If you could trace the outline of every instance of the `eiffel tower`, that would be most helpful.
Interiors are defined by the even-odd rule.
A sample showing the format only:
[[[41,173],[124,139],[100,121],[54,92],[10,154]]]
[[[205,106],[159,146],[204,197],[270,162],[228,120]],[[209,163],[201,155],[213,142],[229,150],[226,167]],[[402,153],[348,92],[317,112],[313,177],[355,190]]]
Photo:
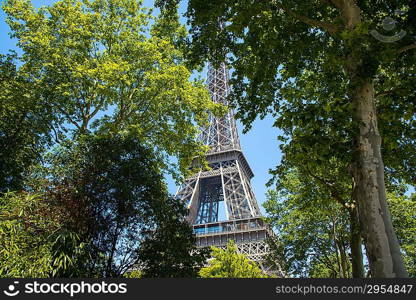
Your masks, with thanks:
[[[250,181],[254,175],[242,151],[233,111],[229,110],[227,114],[220,119],[210,114],[209,125],[205,128],[201,128],[200,140],[209,147],[207,158],[210,170],[202,171],[186,179],[179,188],[176,197],[187,203],[190,213],[187,220],[192,224],[197,238],[197,247],[215,246],[224,249],[230,239],[234,240],[240,253],[246,255],[249,259],[258,262],[263,268],[266,255],[269,249],[265,239],[273,234],[262,218]],[[209,64],[207,83],[212,100],[217,103],[228,105],[227,96],[229,91],[228,78],[228,70],[223,62],[218,69]],[[195,159],[192,166],[197,168],[198,164]],[[219,219],[220,214],[225,215],[224,221]]]

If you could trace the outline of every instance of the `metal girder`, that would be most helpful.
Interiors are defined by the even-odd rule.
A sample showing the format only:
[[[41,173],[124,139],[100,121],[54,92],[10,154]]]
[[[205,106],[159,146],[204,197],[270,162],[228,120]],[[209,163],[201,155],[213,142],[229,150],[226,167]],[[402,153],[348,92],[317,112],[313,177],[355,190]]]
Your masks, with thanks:
[[[183,200],[193,212],[197,211],[197,217],[193,216],[192,220],[194,224],[208,223],[214,220],[218,220],[218,202],[225,201],[226,214],[230,220],[235,219],[242,219],[252,217],[260,216],[260,211],[247,175],[242,169],[238,157],[234,159],[216,163],[212,166],[212,170],[201,172],[195,177],[191,177],[184,182],[178,191],[176,197]]]

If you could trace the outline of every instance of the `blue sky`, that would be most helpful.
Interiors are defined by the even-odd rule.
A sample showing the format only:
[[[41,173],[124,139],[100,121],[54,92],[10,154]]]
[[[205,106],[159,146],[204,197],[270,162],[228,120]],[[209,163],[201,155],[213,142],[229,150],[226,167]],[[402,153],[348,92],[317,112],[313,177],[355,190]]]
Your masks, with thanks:
[[[255,175],[251,182],[259,204],[262,204],[265,200],[266,189],[265,184],[270,178],[269,169],[275,167],[280,161],[281,157],[281,153],[277,139],[278,129],[273,128],[273,118],[267,117],[263,120],[256,120],[253,125],[252,129],[246,134],[242,134],[242,125],[237,120],[237,125],[239,129],[241,144],[244,153]],[[0,53],[7,53],[10,49],[17,50],[15,43],[8,35],[10,30],[5,21],[5,15],[3,11],[0,11],[0,42]],[[56,1],[54,0],[32,0],[35,6],[47,5]],[[169,178],[167,178],[169,192],[176,193],[176,184]],[[144,0],[145,6],[150,7],[154,4],[152,0]],[[186,3],[182,2],[180,9],[182,12],[186,10]],[[206,79],[205,71],[200,75]],[[264,212],[263,208],[260,209]]]

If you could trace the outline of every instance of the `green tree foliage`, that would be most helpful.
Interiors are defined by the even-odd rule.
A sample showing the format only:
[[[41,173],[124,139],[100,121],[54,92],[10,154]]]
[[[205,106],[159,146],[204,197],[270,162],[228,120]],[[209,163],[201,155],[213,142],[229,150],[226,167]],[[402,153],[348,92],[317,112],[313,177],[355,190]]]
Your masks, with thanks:
[[[15,193],[11,192],[3,194],[0,198],[0,277],[49,277],[68,272],[68,270],[75,270],[76,259],[82,256],[86,257],[87,254],[85,244],[79,242],[79,238],[76,234],[66,231],[63,225],[62,215],[51,204],[49,199],[37,194],[21,193]],[[82,275],[81,268],[77,274]]]
[[[0,233],[2,248],[0,253],[1,269],[1,276],[72,277],[118,277],[144,263],[145,267],[142,271],[142,275],[148,277],[186,277],[195,276],[205,261],[204,252],[199,252],[195,247],[195,238],[189,225],[186,221],[187,209],[177,200],[167,196],[166,187],[160,172],[158,158],[133,135],[121,136],[90,135],[83,136],[77,141],[69,141],[50,153],[48,168],[37,170],[38,179],[32,181],[32,189],[39,191],[40,195],[7,193],[1,198]]]
[[[234,242],[235,241],[230,240],[225,250],[216,247],[212,247],[211,259],[208,266],[201,269],[199,275],[204,278],[267,278],[268,276],[262,272],[255,262],[253,262],[246,258],[243,254],[238,254],[237,247]]]
[[[132,0],[61,0],[47,7],[35,9],[29,0],[8,0],[3,4],[12,33],[23,53],[20,70],[27,77],[34,80],[34,88],[40,90],[40,103],[51,110],[61,121],[61,130],[77,135],[85,134],[99,126],[111,132],[133,132],[145,142],[157,149],[161,156],[177,156],[181,172],[186,171],[195,153],[202,153],[204,149],[194,138],[197,132],[196,124],[203,124],[207,119],[208,111],[221,112],[220,107],[211,101],[207,91],[201,81],[189,81],[191,73],[184,65],[182,53],[175,44],[185,32],[181,26],[171,18],[154,19],[148,10],[142,7],[140,1]]]
[[[337,147],[342,148],[342,144],[335,139],[336,133],[331,128],[330,125],[322,130],[329,134],[323,137],[319,142],[308,134],[304,134],[301,129],[293,133],[291,140],[280,148],[285,152],[280,165],[271,171],[273,178],[268,184],[276,183],[276,190],[281,191],[285,190],[296,195],[296,188],[289,184],[287,175],[290,174],[295,177],[299,185],[299,189],[303,191],[299,198],[309,203],[318,202],[322,199],[334,203],[319,207],[327,209],[329,214],[331,213],[331,207],[335,206],[343,211],[348,216],[349,222],[349,246],[351,250],[352,273],[353,277],[364,277],[363,259],[360,224],[358,213],[357,202],[352,193],[353,189],[353,181],[347,169],[348,163],[346,150],[337,152],[333,149]]]
[[[1,91],[0,98],[0,193],[9,190],[17,190],[22,188],[25,175],[28,173],[28,168],[39,159],[44,148],[49,142],[49,133],[51,129],[51,114],[49,109],[37,101],[38,91],[32,87],[33,81],[22,75],[18,70],[16,66],[16,55],[12,54],[10,55],[0,55],[0,87]]]
[[[301,154],[290,163],[300,166],[309,161],[314,168],[335,154],[335,160],[341,164],[341,171],[353,178],[353,200],[359,207],[361,229],[366,245],[372,276],[379,277],[407,276],[387,203],[384,171],[391,180],[405,180],[409,183],[414,183],[415,153],[414,146],[415,130],[414,73],[416,46],[414,41],[415,23],[411,21],[415,12],[414,3],[401,0],[379,2],[344,0],[317,1],[287,0],[263,1],[213,1],[189,0],[187,15],[190,21],[192,37],[188,54],[195,63],[207,59],[218,62],[226,59],[234,71],[231,82],[234,87],[230,99],[238,109],[236,113],[248,130],[257,117],[263,117],[269,113],[276,117],[275,125],[283,129],[287,144],[293,145],[292,152]],[[387,16],[395,18],[398,33],[401,29],[406,30],[406,35],[392,43],[385,43],[374,37],[374,29],[384,36],[396,34],[380,26]],[[161,1],[157,3],[167,10],[174,10],[178,1]],[[396,14],[395,10],[401,10],[403,14]]]
[[[147,236],[142,243],[138,253],[141,270],[141,276],[145,278],[188,277],[197,277],[199,271],[204,265],[208,256],[208,249],[196,249],[196,240],[191,227],[186,219],[188,214],[188,210],[183,203],[172,197],[168,197],[164,202],[160,203],[160,207],[154,210],[155,222],[155,228],[148,232]]]
[[[272,241],[272,258],[277,259],[283,263],[284,271],[296,277],[352,277],[350,242],[350,231],[349,214],[340,204],[336,203],[326,191],[312,182],[303,182],[298,173],[292,171],[280,179],[280,185],[278,190],[269,190],[264,206],[268,215],[268,221],[277,233],[276,239]]]
[[[5,193],[0,198],[0,277],[47,277],[52,270],[51,262],[52,256],[50,234],[60,226],[52,219],[52,215],[45,219],[41,214],[48,214],[49,210],[43,199],[37,195],[9,193]]]
[[[120,276],[136,263],[138,256],[137,252],[141,244],[142,232],[152,226],[155,212],[163,206],[159,203],[163,201],[167,194],[162,175],[159,171],[159,163],[153,152],[142,145],[141,141],[132,135],[124,136],[117,135],[113,136],[97,135],[81,137],[77,142],[69,142],[65,145],[61,145],[56,151],[52,152],[50,162],[53,168],[48,168],[41,177],[49,179],[45,192],[50,199],[54,199],[56,205],[62,208],[66,222],[65,228],[71,232],[77,233],[80,237],[82,242],[91,244],[92,253],[88,265],[83,262],[87,267],[88,274],[97,272],[106,277]]]
[[[397,233],[398,237],[404,257],[404,261],[410,276],[412,277],[416,277],[416,195],[415,193],[410,196],[408,196],[401,191],[396,191],[388,193],[389,206],[390,204],[393,220],[393,224]]]
[[[343,205],[332,200],[332,196],[325,187],[302,177],[299,172],[293,171],[279,178],[276,190],[269,190],[264,206],[268,215],[268,221],[278,234],[276,238],[270,241],[271,251],[270,260],[283,262],[283,266],[286,272],[294,276],[307,277],[353,277],[353,264],[355,258],[352,251],[350,238],[353,230],[349,212]],[[414,255],[416,230],[415,219],[414,194],[410,197],[404,193],[405,189],[389,186],[388,200],[391,210],[393,222],[401,247],[405,264],[410,276],[414,276],[415,259]]]
[[[3,276],[24,276],[28,275],[74,277],[121,276],[137,262],[144,231],[157,230],[153,243],[157,243],[156,237],[170,243],[158,228],[166,225],[156,216],[166,210],[184,213],[173,200],[168,198],[162,174],[166,169],[175,175],[186,174],[190,163],[195,155],[203,154],[206,149],[196,140],[197,126],[206,124],[208,113],[222,114],[225,108],[212,102],[201,80],[190,80],[191,71],[187,68],[180,48],[186,33],[185,26],[180,26],[177,16],[166,15],[156,18],[136,0],[62,0],[36,10],[30,0],[7,0],[2,3],[11,32],[23,54],[14,61],[11,56],[1,56],[1,86],[4,92],[0,97],[0,192],[10,189],[36,192],[34,207],[41,205],[44,209],[34,209],[34,228],[42,227],[43,223],[56,222],[56,228],[41,235],[25,234],[21,226],[11,232],[6,222],[3,236],[12,241],[21,241],[23,250],[27,250],[25,243],[32,248],[27,255],[38,254],[33,260],[42,260],[47,269],[40,268],[37,273],[23,264],[29,260],[14,242],[1,259],[6,261]],[[163,276],[172,276],[168,272],[191,274],[201,258],[186,252],[191,243],[176,244],[172,242],[168,253],[181,252],[184,266],[174,265],[169,271],[165,268]],[[183,222],[172,218],[165,221],[175,225],[171,233],[180,240],[192,239],[192,232]],[[4,201],[27,202],[19,191],[15,198],[7,196]],[[24,215],[17,214],[13,222],[20,224]],[[177,157],[178,164],[169,163],[168,157]],[[12,211],[12,205],[5,205],[5,215]],[[22,263],[10,268],[20,258]],[[11,262],[10,253],[16,254]],[[154,245],[148,239],[146,245]]]

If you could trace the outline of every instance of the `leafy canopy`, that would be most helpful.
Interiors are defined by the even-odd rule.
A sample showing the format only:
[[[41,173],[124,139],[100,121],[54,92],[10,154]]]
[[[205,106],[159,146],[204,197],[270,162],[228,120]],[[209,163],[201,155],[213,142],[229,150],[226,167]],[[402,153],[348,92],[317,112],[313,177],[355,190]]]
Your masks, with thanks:
[[[173,197],[168,197],[155,209],[152,212],[155,218],[155,225],[147,233],[138,252],[140,271],[141,278],[163,278],[174,277],[178,278],[191,277],[198,277],[198,272],[204,265],[208,257],[208,249],[198,249],[196,246],[196,239],[192,228],[186,218],[189,212],[184,203]]]
[[[393,225],[397,233],[403,254],[404,261],[410,277],[416,277],[416,194],[414,193],[409,196],[399,190],[388,193],[388,198],[393,220]]]
[[[85,260],[88,256],[85,243],[80,242],[78,234],[66,231],[63,225],[62,216],[51,203],[49,199],[39,194],[31,194],[24,192],[19,193],[9,192],[0,196],[0,239],[1,243],[0,258],[0,277],[24,277],[49,277],[64,273],[79,276],[86,275],[82,272],[82,268],[74,267],[77,259],[82,256]]]
[[[268,276],[262,272],[255,262],[253,262],[248,259],[242,254],[238,253],[236,245],[233,240],[230,240],[225,250],[218,248],[212,246],[211,260],[209,260],[208,266],[201,269],[199,275],[204,278],[267,278]]]
[[[203,153],[204,147],[194,140],[197,133],[196,124],[202,125],[207,119],[208,113],[212,111],[219,113],[224,110],[211,101],[204,85],[198,80],[190,81],[191,71],[185,67],[183,56],[178,44],[185,32],[175,17],[165,18],[153,18],[149,10],[143,8],[141,1],[131,0],[60,0],[49,6],[35,9],[29,0],[9,0],[4,2],[3,8],[7,15],[7,21],[12,31],[11,36],[17,39],[17,44],[22,50],[20,73],[33,82],[33,89],[40,91],[39,103],[53,111],[60,121],[59,130],[67,134],[77,136],[99,128],[108,132],[132,132],[154,148],[164,160],[164,165],[168,164],[167,156],[177,156],[180,170],[185,173],[194,155]]]
[[[275,244],[280,247],[272,247],[272,257],[277,257],[282,261],[286,272],[296,277],[351,277],[350,259],[342,259],[350,256],[349,237],[350,233],[349,214],[341,205],[333,200],[329,191],[312,181],[306,180],[296,171],[292,171],[281,177],[277,189],[268,191],[267,200],[264,205],[268,216],[267,220],[277,233]]]
[[[33,88],[33,81],[21,74],[16,66],[16,54],[4,55],[0,54],[0,88],[2,92],[0,95],[0,193],[8,191],[18,190],[22,188],[24,184],[24,179],[29,172],[28,167],[40,160],[43,149],[50,144],[51,138],[49,134],[52,128],[53,119],[50,109],[44,106],[37,100],[39,96],[39,91]]]
[[[51,271],[51,241],[48,235],[59,226],[51,220],[39,217],[40,209],[44,208],[44,203],[35,195],[7,193],[0,196],[0,239],[1,243],[0,258],[0,277],[46,277]]]
[[[185,218],[188,212],[183,203],[167,195],[166,188],[156,155],[131,134],[126,136],[116,135],[94,135],[82,136],[76,141],[68,141],[53,150],[47,158],[47,167],[36,169],[36,178],[31,179],[31,188],[39,194],[19,193],[7,193],[0,197],[0,237],[2,242],[0,275],[6,277],[24,277],[28,276],[41,277],[106,277],[139,276],[130,273],[139,266],[143,266],[140,273],[141,277],[194,277],[205,262],[205,252],[197,250],[192,229]]]

